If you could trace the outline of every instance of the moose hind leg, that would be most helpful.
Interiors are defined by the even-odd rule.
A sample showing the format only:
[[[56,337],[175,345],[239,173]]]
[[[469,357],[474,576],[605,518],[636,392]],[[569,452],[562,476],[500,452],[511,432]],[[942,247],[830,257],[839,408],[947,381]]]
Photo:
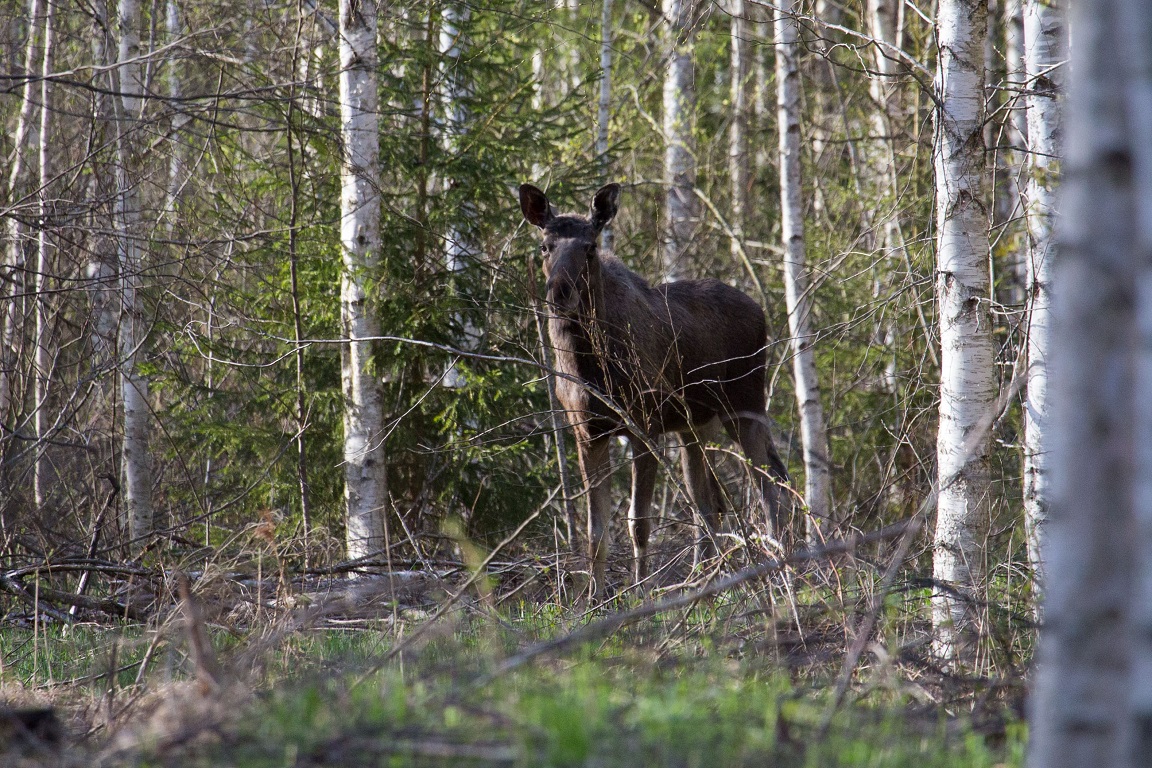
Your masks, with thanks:
[[[695,556],[697,564],[715,555],[714,535],[719,529],[723,508],[723,501],[719,483],[706,459],[704,444],[700,435],[685,431],[681,436],[682,441],[681,456],[683,469],[687,486],[701,522],[701,534],[696,541]]]
[[[787,468],[774,447],[766,414],[737,415],[725,422],[725,427],[732,439],[739,443],[747,459],[752,465],[762,507],[770,529],[769,534],[778,542],[783,543],[788,534],[785,504],[785,493],[780,486],[788,482]]]
[[[645,437],[635,437],[630,440],[632,451],[632,493],[629,511],[629,529],[633,545],[634,561],[634,580],[638,584],[648,577],[648,555],[647,550],[651,529],[650,511],[658,466],[658,461]]]
[[[606,586],[606,564],[610,543],[611,486],[610,477],[610,439],[605,436],[578,442],[578,453],[588,499],[588,548],[592,582],[589,589],[593,596],[599,595]]]

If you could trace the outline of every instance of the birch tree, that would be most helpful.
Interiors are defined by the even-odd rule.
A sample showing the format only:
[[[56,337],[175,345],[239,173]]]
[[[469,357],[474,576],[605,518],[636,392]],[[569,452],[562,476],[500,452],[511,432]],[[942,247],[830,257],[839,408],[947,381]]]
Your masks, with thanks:
[[[346,342],[342,348],[342,377],[344,396],[344,439],[346,526],[346,555],[351,559],[366,557],[383,547],[385,517],[388,505],[381,390],[371,362],[379,329],[369,297],[380,253],[379,130],[376,35],[377,33],[376,3],[340,0],[339,89],[342,149],[341,166],[341,240],[343,259],[341,282],[341,319]]]
[[[874,231],[873,244],[878,240],[888,263],[903,265],[906,261],[898,203],[899,185],[896,166],[895,129],[900,111],[897,83],[898,67],[891,50],[901,48],[903,3],[892,0],[867,0],[867,22],[870,35],[882,44],[872,45],[874,72],[869,79],[869,91],[874,106],[871,117],[872,139],[868,154],[870,171],[875,189],[889,200],[876,213],[871,222]],[[877,329],[877,340],[887,353],[882,383],[885,391],[895,393],[898,387],[897,362],[894,348],[897,335],[892,317],[885,316]],[[877,273],[875,292],[878,297],[885,293],[891,270],[882,270]]]
[[[1152,10],[1145,4],[1123,0],[1085,0],[1070,6],[1075,40],[1071,55],[1058,260],[1054,262],[1051,347],[1051,495],[1044,535],[1044,617],[1034,681],[1029,763],[1038,768],[1146,766],[1152,749],[1148,724],[1152,719],[1152,463],[1152,357],[1152,71],[1146,34],[1152,26]],[[1029,46],[1046,42],[1029,36]],[[1030,26],[1042,20],[1030,13]]]
[[[110,201],[116,200],[114,164],[108,152],[94,152],[89,160],[91,170],[88,189],[89,199],[98,202],[93,206],[90,221],[94,239],[88,259],[86,273],[89,283],[89,298],[92,327],[92,346],[96,356],[95,365],[101,369],[115,368],[116,343],[119,317],[119,292],[117,284],[117,239],[113,237],[115,222]],[[91,30],[92,61],[103,70],[93,76],[92,112],[92,128],[95,146],[105,146],[114,136],[117,129],[112,98],[117,80],[113,66],[117,54],[113,26],[110,22],[110,7],[107,0],[99,0],[92,4],[93,16]],[[111,401],[113,384],[101,382]]]
[[[1004,52],[1008,109],[1000,140],[1003,148],[996,152],[997,163],[995,188],[996,200],[996,223],[1007,227],[1020,215],[1028,164],[1024,151],[1028,141],[1027,110],[1028,109],[1023,10],[1024,0],[1005,0],[1002,15],[1004,30]],[[1006,298],[1013,305],[1025,304],[1029,299],[1026,295],[1028,244],[1023,243],[1009,252]]]
[[[13,409],[13,380],[17,365],[16,342],[23,319],[22,300],[27,254],[27,235],[23,226],[24,216],[7,215],[4,222],[5,228],[4,273],[0,282],[0,294],[2,333],[0,340],[0,419],[8,419]],[[41,0],[28,0],[28,35],[24,56],[23,69],[26,78],[21,88],[21,105],[18,113],[8,178],[8,200],[10,206],[20,205],[29,188],[29,174],[34,157],[32,153],[39,144],[35,111],[36,101],[32,73],[41,57],[39,28],[41,24]],[[5,434],[0,445],[6,444],[8,440]]]
[[[775,30],[777,98],[781,203],[781,225],[784,250],[784,277],[796,395],[800,413],[805,471],[805,502],[808,508],[807,532],[810,540],[818,538],[823,526],[830,521],[830,483],[829,452],[813,348],[815,337],[811,327],[812,302],[806,274],[806,254],[803,215],[800,152],[799,34],[796,15],[800,10],[799,0],[795,0],[788,9],[777,13]]]
[[[461,60],[464,50],[463,38],[464,28],[470,17],[470,11],[467,5],[455,2],[448,2],[443,9],[440,32],[440,49],[442,54],[443,96],[443,112],[442,139],[447,152],[459,152],[469,117],[469,110],[466,101],[471,94],[465,66]],[[473,251],[467,229],[467,210],[453,222],[447,235],[446,258],[449,271],[455,273],[463,270]]]
[[[730,93],[729,104],[730,116],[728,152],[731,202],[729,215],[730,241],[730,250],[735,263],[739,263],[745,258],[743,253],[744,225],[750,175],[748,166],[747,149],[748,107],[747,101],[748,59],[748,38],[745,0],[730,0]]]
[[[183,89],[180,63],[171,60],[168,64],[168,92],[174,112],[171,124],[171,147],[169,161],[166,202],[167,232],[171,241],[176,218],[176,210],[186,175],[181,147],[182,133],[185,129],[189,119],[181,104]],[[167,38],[170,45],[176,44],[183,32],[180,10],[177,0],[167,0],[166,5],[165,22]]]
[[[598,106],[598,118],[596,150],[600,166],[602,184],[609,182],[609,126],[611,110],[612,24],[612,0],[602,0],[600,63],[600,86]],[[607,252],[613,252],[613,235],[610,223],[602,229],[600,237],[600,247]]]
[[[693,0],[663,0],[663,9],[667,58],[665,66],[663,93],[664,180],[666,190],[666,207],[662,254],[665,276],[669,281],[684,278],[687,264],[685,251],[691,242],[697,221],[697,205],[694,191],[696,168],[692,118],[695,108],[693,45]]]
[[[1029,303],[1027,345],[1027,393],[1025,404],[1024,471],[1024,504],[1028,551],[1035,578],[1039,579],[1043,573],[1042,532],[1049,498],[1046,435],[1048,428],[1047,360],[1051,343],[1051,307],[1052,237],[1055,209],[1054,195],[1062,130],[1059,99],[1064,89],[1064,64],[1067,57],[1067,36],[1061,8],[1043,0],[1027,0],[1024,11],[1025,63],[1027,78],[1027,121],[1029,156],[1025,196],[1029,237],[1026,264],[1027,299]]]
[[[443,81],[441,139],[445,151],[452,155],[461,151],[470,115],[468,100],[473,93],[466,66],[462,58],[465,51],[464,37],[465,28],[471,17],[471,10],[465,3],[450,2],[445,5],[442,15],[439,40]],[[445,235],[445,258],[446,266],[458,294],[463,291],[463,273],[479,250],[472,241],[472,228],[475,222],[475,209],[470,200],[464,200],[458,207]],[[465,349],[475,348],[479,334],[469,318],[460,313],[456,319],[462,334],[458,342]],[[460,387],[465,385],[454,362],[446,372],[443,381],[447,387]],[[455,180],[447,179],[445,183],[452,184]]]
[[[52,117],[52,93],[50,76],[53,72],[54,32],[56,5],[55,0],[45,0],[45,11],[43,25],[43,51],[40,88],[40,138],[38,152],[39,182],[37,196],[38,201],[37,264],[35,279],[34,427],[37,442],[34,467],[34,500],[37,511],[43,515],[46,504],[49,462],[46,452],[51,421],[49,414],[48,391],[53,365],[51,344],[48,276],[52,273],[48,219],[50,214],[49,188],[52,176],[49,133]]]
[[[138,167],[138,139],[129,135],[139,125],[142,118],[144,82],[140,59],[139,24],[140,15],[139,0],[120,0],[118,9],[119,55],[117,70],[117,157],[115,217],[121,310],[118,352],[123,426],[122,463],[124,510],[131,539],[137,546],[153,530],[152,477],[148,437],[150,426],[149,381],[139,368],[144,361],[145,317],[142,289],[143,255],[141,245],[139,189],[131,172]]]
[[[989,297],[987,214],[983,132],[984,118],[984,48],[988,6],[981,0],[941,0],[937,17],[939,65],[935,87],[937,102],[934,136],[934,174],[936,190],[937,258],[937,293],[941,346],[940,414],[937,445],[939,495],[933,553],[933,575],[939,586],[932,597],[936,653],[945,660],[957,661],[973,652],[977,621],[971,600],[982,581],[982,528],[988,517],[990,472],[988,428],[996,395]]]

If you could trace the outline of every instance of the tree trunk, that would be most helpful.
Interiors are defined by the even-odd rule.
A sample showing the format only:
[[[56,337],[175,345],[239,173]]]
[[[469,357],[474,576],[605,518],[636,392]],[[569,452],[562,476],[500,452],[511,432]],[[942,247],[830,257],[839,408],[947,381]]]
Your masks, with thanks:
[[[114,164],[106,152],[95,152],[89,159],[91,170],[88,191],[90,201],[95,201],[89,221],[92,233],[92,244],[87,268],[93,335],[94,367],[107,371],[115,366],[117,328],[119,320],[119,294],[117,274],[117,246],[112,202],[116,199]],[[115,44],[112,32],[108,0],[97,0],[93,3],[92,44],[93,62],[104,70],[93,76],[94,89],[92,98],[93,146],[104,147],[115,134],[116,126],[115,114],[117,110],[110,95],[115,91],[117,79],[111,67],[115,62]]]
[[[308,469],[306,435],[308,423],[308,412],[306,398],[303,316],[300,297],[298,231],[299,220],[300,178],[297,156],[296,114],[300,100],[299,86],[293,85],[290,89],[286,123],[287,127],[286,136],[290,194],[288,232],[290,294],[293,317],[293,339],[296,381],[295,392],[295,407],[297,462],[296,469],[304,543],[304,565],[308,567],[311,555],[311,536],[313,524],[311,509],[311,496]],[[306,60],[311,51],[303,39],[304,17],[302,12],[298,18],[293,50],[293,71],[299,71],[301,60]],[[170,0],[170,9],[175,3]]]
[[[600,68],[601,72],[598,111],[597,156],[599,160],[602,183],[609,183],[609,129],[611,101],[612,31],[612,0],[602,0]],[[613,235],[611,223],[602,229],[600,239],[600,248],[607,252],[613,251]]]
[[[351,559],[367,557],[385,546],[384,526],[388,505],[384,441],[382,392],[371,362],[379,329],[368,294],[378,266],[381,245],[380,232],[379,152],[376,30],[376,5],[355,0],[339,0],[340,44],[339,92],[343,151],[341,167],[341,237],[343,261],[341,288],[341,319],[347,344],[343,347],[342,364],[345,440],[346,555]]]
[[[872,246],[881,245],[883,256],[882,265],[898,265],[895,270],[902,270],[906,260],[899,210],[899,181],[897,177],[894,120],[893,112],[899,114],[897,79],[898,66],[887,46],[873,45],[872,49],[875,72],[869,79],[869,90],[873,103],[871,126],[872,137],[867,164],[876,196],[884,201],[872,218]],[[867,17],[869,32],[873,38],[897,48],[901,46],[901,4],[891,0],[868,0]],[[876,344],[885,353],[885,368],[879,383],[883,391],[896,394],[900,386],[895,348],[898,336],[891,313],[884,313],[875,331]],[[894,270],[881,266],[875,277],[874,292],[878,301],[890,290],[890,276]],[[891,491],[896,498],[901,495],[897,486]]]
[[[7,424],[13,415],[13,381],[18,362],[17,341],[24,318],[22,309],[28,248],[23,224],[24,216],[12,215],[5,218],[4,274],[0,275],[0,303],[2,307],[0,349],[0,420]],[[34,110],[35,103],[32,72],[41,58],[38,28],[41,21],[41,0],[28,0],[28,36],[24,60],[24,73],[28,76],[21,90],[21,106],[18,114],[8,181],[8,205],[19,205],[28,191],[28,174],[33,161],[32,150],[39,145]],[[0,457],[6,456],[10,437],[6,432],[0,439]]]
[[[1043,575],[1042,537],[1049,499],[1047,434],[1048,426],[1047,364],[1051,342],[1051,252],[1055,205],[1055,190],[1062,131],[1059,99],[1063,93],[1065,65],[1068,49],[1062,9],[1042,0],[1028,0],[1025,10],[1026,69],[1028,78],[1027,121],[1030,168],[1025,189],[1029,242],[1026,266],[1029,307],[1027,343],[1027,395],[1025,403],[1024,478],[1024,504],[1028,551],[1035,578],[1040,581]]]
[[[1152,372],[1149,357],[1152,323],[1150,198],[1152,123],[1148,93],[1152,93],[1146,35],[1152,16],[1146,4],[1116,0],[1084,0],[1071,6],[1075,44],[1071,49],[1069,102],[1059,255],[1054,264],[1051,414],[1051,495],[1044,535],[1044,623],[1039,647],[1031,715],[1030,765],[1046,768],[1146,765],[1152,752],[1149,726],[1152,713],[1150,674],[1152,626],[1149,561],[1152,532],[1152,420],[1149,413]],[[1050,27],[1042,35],[1054,43],[1057,29]],[[1029,34],[1028,45],[1047,45]]]
[[[50,324],[48,276],[52,274],[49,232],[50,201],[49,190],[52,175],[49,148],[49,133],[52,115],[50,75],[53,71],[54,35],[56,0],[46,0],[43,28],[43,52],[40,89],[39,187],[37,195],[38,203],[37,266],[35,277],[35,297],[34,428],[37,441],[34,466],[34,501],[38,515],[45,514],[49,479],[49,459],[46,455],[49,427],[48,391],[53,367],[53,356],[50,344]]]
[[[997,161],[995,188],[997,206],[994,225],[1013,227],[1014,220],[1020,215],[1027,161],[1024,153],[1028,135],[1027,116],[1025,49],[1022,0],[1004,0],[1003,19],[1005,40],[1006,96],[1008,111],[999,141],[1002,146],[995,154]],[[1008,252],[1004,293],[1006,303],[1017,306],[1027,303],[1026,297],[1028,245],[1022,243]]]
[[[730,0],[731,33],[730,38],[730,106],[729,147],[728,152],[731,200],[729,217],[731,254],[735,263],[739,264],[746,258],[744,252],[744,227],[749,189],[749,175],[747,150],[748,106],[747,102],[748,58],[748,36],[745,0]]]
[[[941,0],[938,15],[939,67],[936,84],[938,101],[935,129],[935,177],[937,204],[937,284],[941,345],[940,419],[937,446],[939,492],[933,558],[933,578],[940,584],[933,597],[933,623],[936,634],[935,651],[948,663],[974,659],[977,618],[972,601],[983,581],[982,531],[989,513],[989,427],[995,400],[994,359],[989,308],[990,285],[988,267],[987,205],[985,200],[984,115],[984,47],[987,19],[987,5],[980,0]]]
[[[664,181],[666,188],[666,209],[662,253],[666,280],[676,280],[685,277],[688,259],[686,252],[690,245],[697,222],[697,205],[694,191],[696,170],[693,131],[693,114],[695,109],[692,13],[693,0],[663,0],[663,11],[666,25],[667,57],[663,91],[663,129],[665,146],[664,165]]]
[[[182,92],[181,68],[177,60],[168,61],[168,87],[170,102],[169,108],[174,110],[171,126],[169,167],[167,185],[166,215],[168,240],[172,239],[177,216],[176,210],[183,185],[187,174],[184,167],[181,139],[181,135],[189,119],[181,102]],[[174,44],[180,39],[183,29],[177,0],[167,0],[166,9],[166,32],[169,45]]]
[[[465,48],[463,37],[465,25],[470,21],[470,6],[457,2],[450,2],[444,5],[440,31],[440,49],[442,54],[443,96],[443,118],[441,137],[445,150],[452,155],[460,151],[471,115],[467,101],[472,94],[472,85],[469,81],[465,65],[461,61]],[[476,215],[475,208],[470,201],[466,200],[459,204],[457,213],[450,222],[446,233],[445,260],[454,291],[461,296],[465,288],[463,274],[479,250],[473,242],[473,229]],[[455,317],[461,334],[456,343],[463,349],[475,349],[480,334],[469,318],[461,312]],[[443,378],[444,386],[461,388],[465,383],[453,362]],[[455,180],[446,180],[450,185]]]
[[[782,233],[784,252],[784,275],[796,395],[800,413],[805,471],[805,502],[808,508],[807,534],[810,541],[817,540],[830,521],[830,471],[828,445],[814,356],[814,335],[811,329],[811,295],[807,283],[800,158],[801,145],[798,59],[799,55],[798,28],[795,15],[800,9],[798,0],[794,0],[789,10],[777,14],[775,31]]]
[[[121,309],[119,336],[119,356],[123,428],[122,461],[123,488],[128,531],[134,547],[140,546],[155,527],[152,500],[152,476],[148,436],[150,428],[149,382],[140,370],[146,338],[143,298],[141,292],[143,262],[139,199],[136,180],[130,173],[139,166],[138,137],[129,136],[142,117],[144,83],[142,73],[138,32],[140,11],[138,0],[119,0],[118,118],[117,122],[117,175],[116,219],[118,268],[120,277]]]

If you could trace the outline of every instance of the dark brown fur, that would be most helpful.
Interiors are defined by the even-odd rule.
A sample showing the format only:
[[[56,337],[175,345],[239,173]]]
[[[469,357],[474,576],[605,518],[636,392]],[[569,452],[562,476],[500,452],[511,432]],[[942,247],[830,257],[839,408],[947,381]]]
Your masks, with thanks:
[[[610,510],[608,445],[611,435],[627,435],[633,449],[633,484],[629,523],[634,547],[636,580],[641,581],[647,574],[646,551],[650,526],[648,515],[658,462],[651,452],[654,437],[670,431],[682,435],[682,462],[689,491],[710,534],[718,526],[723,502],[718,483],[705,461],[702,438],[719,419],[757,468],[762,501],[775,536],[780,526],[780,499],[773,480],[787,482],[787,471],[772,445],[765,408],[766,321],[760,305],[740,291],[713,279],[673,282],[652,287],[613,255],[598,253],[599,232],[616,214],[620,186],[611,183],[598,191],[589,216],[554,214],[544,193],[527,183],[519,189],[524,218],[542,230],[551,344],[556,352],[557,394],[575,431],[582,472],[588,490],[590,553],[595,592],[603,587]],[[710,535],[702,539],[702,551],[709,551]]]

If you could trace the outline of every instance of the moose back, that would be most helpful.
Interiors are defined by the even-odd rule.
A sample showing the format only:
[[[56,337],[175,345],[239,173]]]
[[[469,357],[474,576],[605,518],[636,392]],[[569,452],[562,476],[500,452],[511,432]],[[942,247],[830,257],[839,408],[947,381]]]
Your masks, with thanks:
[[[668,431],[680,434],[684,478],[704,531],[697,548],[698,557],[710,554],[723,509],[723,493],[705,458],[704,440],[719,420],[754,467],[761,503],[773,536],[780,539],[783,514],[779,484],[788,482],[787,471],[772,443],[765,407],[766,321],[760,305],[740,291],[714,279],[677,281],[652,287],[613,255],[598,251],[599,233],[617,214],[620,186],[609,183],[595,194],[589,215],[555,214],[544,192],[525,183],[518,190],[524,219],[541,230],[550,341],[555,353],[557,396],[576,435],[580,466],[588,497],[588,532],[593,594],[603,589],[609,541],[609,517],[611,510],[609,449],[611,436],[626,435],[632,448],[632,485],[629,524],[634,553],[634,577],[639,584],[648,574],[649,514],[659,460],[653,453],[655,438]]]

